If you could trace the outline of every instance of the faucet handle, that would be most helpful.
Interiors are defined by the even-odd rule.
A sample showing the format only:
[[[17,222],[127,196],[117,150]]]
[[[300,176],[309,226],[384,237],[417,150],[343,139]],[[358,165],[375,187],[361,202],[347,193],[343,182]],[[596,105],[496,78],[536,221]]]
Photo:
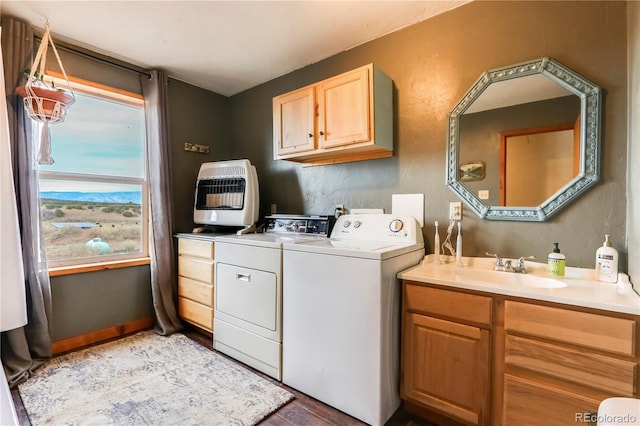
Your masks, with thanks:
[[[485,255],[495,257],[496,261],[496,266],[503,266],[503,263],[502,258],[500,255],[492,253],[486,252],[485,251]]]
[[[518,259],[518,263],[521,265],[523,265],[525,260],[535,260],[535,256],[523,256]]]

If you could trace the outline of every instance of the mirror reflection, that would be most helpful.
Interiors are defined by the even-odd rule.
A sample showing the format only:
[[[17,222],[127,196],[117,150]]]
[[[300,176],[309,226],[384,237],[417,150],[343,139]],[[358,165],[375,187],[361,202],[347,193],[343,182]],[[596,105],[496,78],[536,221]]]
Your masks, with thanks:
[[[449,114],[447,161],[447,185],[482,218],[501,220],[545,220],[599,180],[599,149],[601,102],[601,89],[549,57],[488,71],[481,76]]]
[[[580,98],[542,75],[535,75],[516,80],[494,83],[475,100],[473,104],[460,118],[459,125],[460,145],[458,166],[481,161],[485,163],[485,180],[464,180],[464,185],[473,192],[485,191],[487,204],[502,206],[536,206],[540,204],[573,179],[579,173],[580,137]],[[539,99],[545,95],[549,99]]]

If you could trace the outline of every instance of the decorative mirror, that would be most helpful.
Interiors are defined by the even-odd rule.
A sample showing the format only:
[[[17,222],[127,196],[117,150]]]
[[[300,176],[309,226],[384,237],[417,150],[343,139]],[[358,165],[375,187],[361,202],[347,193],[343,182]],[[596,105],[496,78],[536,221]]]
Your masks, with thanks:
[[[494,220],[545,221],[600,180],[600,141],[602,101],[601,88],[549,57],[535,60],[484,72],[449,114],[446,183],[479,217]]]

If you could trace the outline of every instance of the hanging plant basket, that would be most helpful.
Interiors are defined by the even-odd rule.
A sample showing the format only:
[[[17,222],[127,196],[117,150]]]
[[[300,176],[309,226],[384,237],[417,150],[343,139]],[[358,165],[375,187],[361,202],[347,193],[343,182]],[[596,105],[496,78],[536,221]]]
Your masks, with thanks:
[[[16,88],[16,93],[22,97],[25,111],[32,120],[43,123],[41,130],[38,160],[40,164],[54,164],[51,152],[51,145],[49,125],[64,122],[68,108],[76,101],[67,76],[56,48],[50,35],[50,28],[47,21],[44,33],[32,66],[28,71],[28,78],[26,84]],[[49,43],[52,48],[67,84],[68,90],[64,90],[54,86],[53,81],[49,86],[44,80],[47,51]]]
[[[17,94],[23,98],[24,106],[25,110],[30,118],[36,121],[54,124],[64,121],[68,109],[75,101],[74,96],[63,91],[55,89],[33,86],[29,88],[26,86],[21,86],[16,89]]]

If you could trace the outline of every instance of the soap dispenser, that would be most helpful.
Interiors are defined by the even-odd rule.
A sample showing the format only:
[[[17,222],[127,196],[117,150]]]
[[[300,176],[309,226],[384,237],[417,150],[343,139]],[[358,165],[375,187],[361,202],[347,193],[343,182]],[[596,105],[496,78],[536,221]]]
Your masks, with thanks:
[[[565,273],[565,255],[561,253],[559,247],[558,248],[559,243],[555,242],[553,251],[548,255],[548,274],[559,277],[563,277]]]
[[[596,252],[596,263],[595,267],[597,280],[607,282],[616,283],[618,278],[618,251],[610,244],[609,235],[605,235],[605,240],[602,247],[598,248]]]

